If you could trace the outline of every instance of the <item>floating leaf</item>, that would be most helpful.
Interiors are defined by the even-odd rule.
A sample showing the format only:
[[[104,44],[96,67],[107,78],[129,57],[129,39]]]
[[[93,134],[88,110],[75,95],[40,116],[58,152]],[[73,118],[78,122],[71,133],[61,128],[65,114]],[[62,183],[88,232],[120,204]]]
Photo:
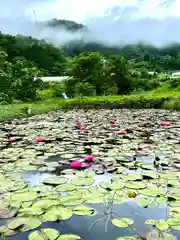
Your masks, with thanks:
[[[66,208],[61,206],[53,206],[49,208],[48,208],[46,212],[43,216],[43,219],[46,221],[50,221],[63,220],[67,220],[72,217],[73,214],[71,209]]]
[[[128,227],[129,225],[133,224],[133,221],[131,219],[125,218],[115,218],[113,219],[112,220],[112,224],[117,227],[122,228]]]
[[[84,216],[85,215],[90,216],[95,215],[96,212],[95,209],[92,208],[84,205],[80,205],[82,206],[78,206],[73,209],[73,213],[76,215],[80,215]]]
[[[164,220],[158,220],[156,224],[156,227],[160,230],[162,231],[170,229],[169,228],[169,227],[168,223]]]
[[[63,192],[73,191],[76,190],[76,187],[69,183],[61,185],[60,185],[55,188],[56,191]]]
[[[29,234],[31,235],[28,236],[28,240],[45,240],[41,233],[42,232],[36,231],[33,232]]]
[[[94,182],[95,181],[91,178],[75,178],[77,179],[73,179],[71,182],[73,185],[78,186],[89,186],[93,184]]]
[[[11,196],[11,200],[15,201],[19,201],[23,202],[30,201],[37,199],[38,197],[37,193],[34,191],[25,191],[27,192],[17,193],[16,193]]]
[[[45,236],[46,238],[45,239],[49,238],[47,239],[51,240],[55,240],[59,237],[59,233],[56,229],[48,228],[44,228],[46,229],[42,229],[41,231]]]
[[[7,227],[10,229],[15,230],[20,228],[20,231],[25,232],[36,228],[40,226],[42,223],[40,219],[35,217],[30,217],[26,218],[17,218],[9,221]]]
[[[125,187],[131,189],[138,189],[136,190],[140,189],[144,189],[148,186],[144,183],[140,182],[131,182],[129,181],[125,183]]]
[[[157,196],[164,195],[165,194],[165,190],[162,188],[158,188],[157,186],[151,187],[149,186],[148,188],[139,190],[139,193],[144,195],[151,196]]]
[[[68,181],[68,179],[66,178],[55,176],[51,176],[53,177],[48,178],[43,181],[44,184],[54,185],[58,185],[67,183]]]
[[[160,231],[159,229],[153,229],[152,231],[147,234],[147,240],[152,240],[156,239],[161,240],[176,240],[176,238],[172,235],[168,233]]]
[[[10,236],[8,237],[16,235],[18,232],[14,230],[12,230],[8,228],[6,227],[8,226],[2,225],[0,227],[0,235],[4,235],[2,236],[6,237]]]
[[[119,190],[123,188],[124,187],[124,183],[120,182],[111,182],[113,183],[109,182],[102,182],[98,185],[100,185],[100,187],[108,191],[115,190]]]
[[[56,240],[82,240],[82,238],[80,236],[72,234],[63,234],[65,235],[60,235],[60,237]]]

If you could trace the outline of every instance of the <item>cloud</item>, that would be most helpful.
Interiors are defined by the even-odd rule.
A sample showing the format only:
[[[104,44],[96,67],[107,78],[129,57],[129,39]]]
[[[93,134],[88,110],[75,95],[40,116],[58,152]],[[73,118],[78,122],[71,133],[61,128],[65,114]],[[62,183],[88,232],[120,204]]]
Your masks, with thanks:
[[[71,40],[83,39],[87,42],[90,41],[94,41],[108,45],[115,46],[119,46],[120,44],[133,43],[140,41],[145,41],[159,46],[176,41],[180,42],[180,0],[105,0],[101,1],[95,0],[33,0],[6,0],[1,4],[0,13],[0,28],[2,32],[14,34],[30,35],[37,38],[43,38],[57,45],[63,44]],[[62,19],[66,19],[85,23],[88,27],[90,31],[87,33],[78,32],[73,34],[68,32],[64,29],[57,30],[46,28],[41,31],[40,32],[34,21],[35,18],[39,21],[49,20],[53,18]],[[18,11],[13,10],[18,8]]]

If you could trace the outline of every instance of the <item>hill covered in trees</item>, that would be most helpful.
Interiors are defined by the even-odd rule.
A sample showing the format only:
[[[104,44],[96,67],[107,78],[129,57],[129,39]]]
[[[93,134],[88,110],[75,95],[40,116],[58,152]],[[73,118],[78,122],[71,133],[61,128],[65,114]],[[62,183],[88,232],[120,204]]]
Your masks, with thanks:
[[[150,77],[147,73],[148,71],[167,72],[176,70],[180,70],[180,43],[175,43],[163,48],[158,48],[151,45],[143,44],[142,43],[131,45],[111,47],[94,42],[87,43],[83,40],[75,41],[70,42],[60,47],[56,47],[52,44],[45,41],[19,35],[13,36],[6,34],[0,33],[0,101],[10,102],[16,99],[25,101],[29,99],[37,99],[37,89],[41,88],[41,81],[35,81],[33,77],[40,76],[59,76],[64,75],[73,76],[72,80],[65,84],[66,91],[70,97],[81,95],[108,95],[128,93],[136,89],[149,90],[158,87],[161,83],[157,81],[154,77]],[[71,21],[54,19],[50,22],[46,22],[49,26],[57,28],[62,26],[70,31],[75,32],[81,30],[89,31],[85,26]]]

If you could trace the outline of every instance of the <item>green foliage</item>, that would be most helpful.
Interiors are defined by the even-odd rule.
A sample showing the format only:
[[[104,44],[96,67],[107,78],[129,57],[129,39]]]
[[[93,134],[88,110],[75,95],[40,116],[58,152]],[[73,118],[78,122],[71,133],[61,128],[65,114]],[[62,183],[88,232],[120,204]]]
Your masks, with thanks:
[[[92,84],[88,83],[78,82],[79,83],[75,84],[76,94],[78,96],[91,96],[95,95],[95,88]]]

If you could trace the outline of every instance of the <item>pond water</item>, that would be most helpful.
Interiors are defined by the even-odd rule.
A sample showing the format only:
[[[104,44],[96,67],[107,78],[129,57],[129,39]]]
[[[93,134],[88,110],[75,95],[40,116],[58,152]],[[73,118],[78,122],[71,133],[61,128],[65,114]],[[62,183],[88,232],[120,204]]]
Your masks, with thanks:
[[[1,194],[0,207],[0,225],[6,227],[6,235],[10,229],[20,233],[11,237],[7,236],[7,239],[18,240],[28,239],[31,232],[45,228],[59,229],[60,235],[73,233],[85,240],[101,239],[106,240],[116,240],[120,237],[135,235],[139,235],[148,240],[154,240],[158,238],[147,238],[148,233],[155,229],[164,233],[168,232],[180,239],[180,155],[180,146],[179,142],[180,136],[179,126],[180,113],[155,110],[97,110],[87,111],[80,110],[59,113],[61,120],[55,123],[47,121],[46,117],[38,118],[32,117],[28,119],[14,120],[0,125],[0,190]],[[87,155],[93,155],[95,160],[88,169],[75,170],[69,168],[72,161],[78,161],[82,162]],[[32,214],[35,220],[39,220],[41,224],[32,227],[27,221],[32,219]],[[165,127],[160,125],[161,120],[171,121]],[[23,224],[12,222],[23,217],[25,219]],[[75,121],[81,121],[82,129],[77,129]],[[44,138],[45,142],[37,142],[35,138]],[[8,137],[15,137],[15,142],[9,142]],[[23,232],[23,227],[27,227],[30,231]],[[38,206],[44,201],[50,201],[42,206]],[[176,239],[166,237],[162,240],[171,240]],[[47,216],[56,220],[47,221]],[[125,226],[121,221],[126,218]],[[147,220],[151,220],[152,224],[148,224]],[[0,227],[0,234],[4,230]],[[16,211],[15,215],[12,210]]]

